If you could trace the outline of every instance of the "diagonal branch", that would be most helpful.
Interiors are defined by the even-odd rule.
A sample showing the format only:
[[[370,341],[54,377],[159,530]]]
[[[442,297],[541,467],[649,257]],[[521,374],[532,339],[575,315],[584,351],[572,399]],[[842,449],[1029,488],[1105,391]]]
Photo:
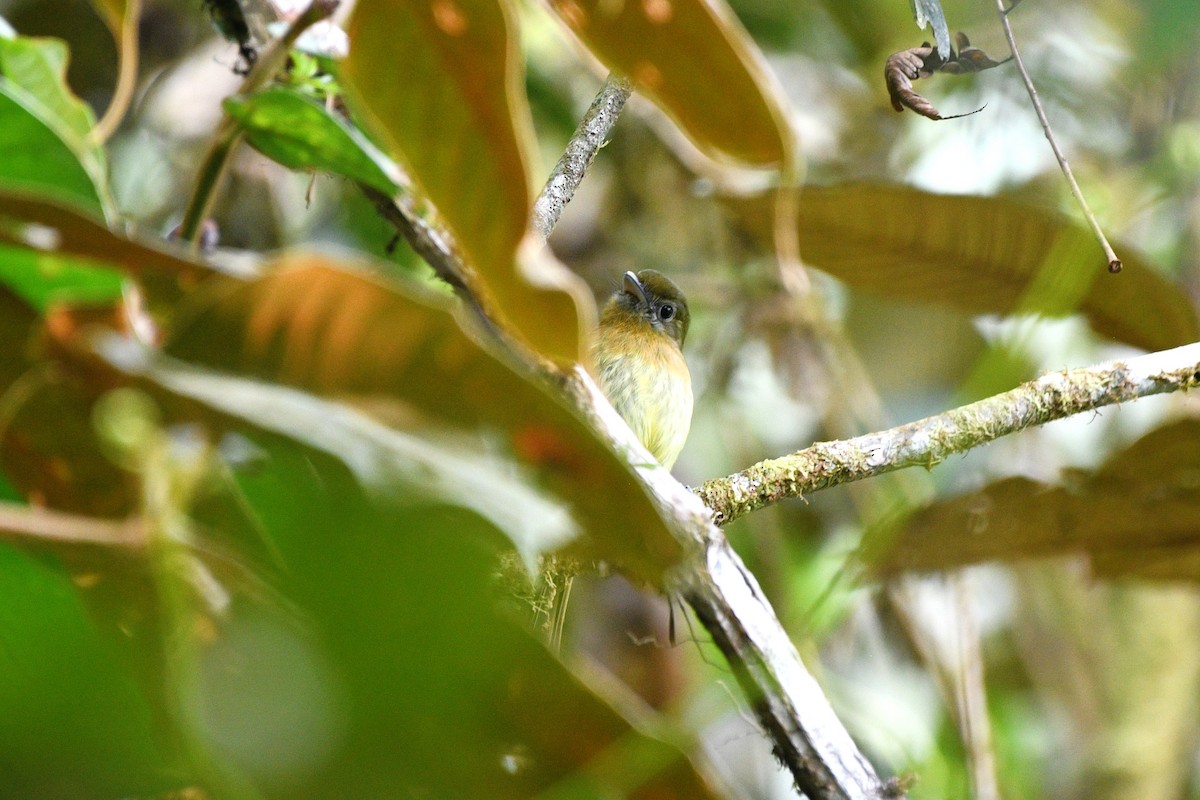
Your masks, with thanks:
[[[1000,394],[908,424],[846,440],[818,443],[790,455],[764,461],[732,475],[706,482],[696,492],[711,509],[718,524],[722,524],[781,500],[912,466],[930,467],[950,456],[1031,426],[1147,396],[1200,387],[1200,343],[1177,348],[1096,366],[1053,373]]]
[[[549,237],[561,214],[581,183],[597,152],[607,142],[610,133],[633,89],[629,80],[614,73],[610,75],[589,108],[535,203],[532,216],[532,226],[543,240]]]
[[[896,780],[882,781],[854,743],[812,674],[808,671],[752,572],[746,567],[721,530],[713,524],[711,512],[682,484],[654,460],[604,397],[590,376],[579,366],[564,386],[598,431],[633,462],[686,553],[669,586],[687,601],[725,656],[772,745],[774,751],[806,797],[817,800],[904,800],[904,789]]]

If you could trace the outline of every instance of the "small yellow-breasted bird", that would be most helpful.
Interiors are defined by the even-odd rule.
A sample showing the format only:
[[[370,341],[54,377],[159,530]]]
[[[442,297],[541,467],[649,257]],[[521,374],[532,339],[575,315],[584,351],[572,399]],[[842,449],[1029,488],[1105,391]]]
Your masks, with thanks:
[[[693,402],[690,374],[681,350],[688,328],[690,317],[686,300],[674,283],[657,271],[648,269],[636,273],[624,272],[622,287],[606,302],[601,314],[599,332],[593,354],[598,374],[600,387],[614,407],[655,458],[668,469],[673,465],[684,445],[690,426]]]

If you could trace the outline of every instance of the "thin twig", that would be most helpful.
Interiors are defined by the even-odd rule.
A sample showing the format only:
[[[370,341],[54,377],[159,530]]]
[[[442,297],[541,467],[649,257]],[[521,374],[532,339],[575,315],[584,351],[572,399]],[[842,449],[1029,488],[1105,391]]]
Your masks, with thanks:
[[[607,142],[610,133],[632,91],[632,85],[628,79],[614,73],[609,75],[569,142],[534,205],[531,223],[535,231],[544,239],[548,238],[565,207],[569,203],[598,151]]]
[[[722,525],[748,513],[784,499],[912,466],[930,467],[953,455],[1032,426],[1146,396],[1189,389],[1200,385],[1200,344],[1194,344],[1126,360],[1050,374],[998,395],[895,428],[839,441],[818,443],[790,455],[761,462],[741,472],[704,483],[697,491]]]
[[[191,245],[196,245],[203,221],[208,215],[215,197],[217,188],[226,170],[233,151],[241,136],[241,126],[234,120],[225,114],[214,136],[199,170],[196,185],[191,196],[179,229],[179,239]],[[271,42],[259,57],[237,93],[247,96],[262,88],[271,81],[283,66],[293,44],[306,29],[332,15],[339,5],[339,0],[314,0],[290,25],[281,37]]]
[[[1046,137],[1075,198],[1094,234],[1104,251],[1109,273],[1119,273],[1122,268],[1122,263],[1115,253],[1088,204],[1056,139],[1035,87],[1020,55],[1008,17],[1008,13],[1003,0],[996,0],[999,16],[1014,60],[1025,85]]]

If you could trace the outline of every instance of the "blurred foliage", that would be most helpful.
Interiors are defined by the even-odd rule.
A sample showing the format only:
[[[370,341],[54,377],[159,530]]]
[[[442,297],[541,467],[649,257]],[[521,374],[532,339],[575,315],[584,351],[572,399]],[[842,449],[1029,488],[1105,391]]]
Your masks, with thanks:
[[[240,94],[241,75],[285,13],[269,2],[11,0],[0,10],[0,354],[0,795],[18,797],[786,797],[794,792],[728,692],[728,668],[676,607],[672,648],[660,592],[680,550],[624,456],[610,451],[534,363],[538,355],[566,363],[586,352],[595,303],[625,268],[670,272],[691,299],[689,358],[700,402],[678,475],[692,484],[809,443],[936,412],[977,391],[1052,370],[1196,340],[1200,244],[1200,17],[1186,0],[1024,1],[1009,17],[1056,129],[1127,270],[1113,278],[1077,215],[1012,68],[923,79],[920,92],[940,108],[988,108],[969,118],[938,123],[892,112],[881,72],[886,58],[926,39],[905,0],[555,3],[359,1],[349,19],[350,58],[295,52],[267,90]],[[912,798],[987,796],[978,771],[990,758],[999,797],[1194,798],[1199,627],[1194,400],[1172,396],[1010,437],[916,478],[889,478],[782,504],[740,521],[729,531],[880,772],[910,777]],[[525,225],[534,194],[600,83],[595,64],[629,73],[638,92],[549,242],[563,265],[533,256]],[[455,234],[471,281],[521,344],[508,348],[476,323],[362,196],[358,183],[407,199],[417,214]],[[213,214],[222,245],[200,254],[168,241],[222,115],[241,128]],[[810,176],[794,220],[815,292],[807,306],[782,289],[775,257],[778,168],[798,151]],[[1007,48],[990,3],[922,3],[998,61]],[[117,88],[118,60],[139,65],[137,99],[114,137],[100,146],[93,129]],[[961,735],[972,651],[984,676],[987,749]],[[887,590],[906,582],[923,588],[911,606]]]

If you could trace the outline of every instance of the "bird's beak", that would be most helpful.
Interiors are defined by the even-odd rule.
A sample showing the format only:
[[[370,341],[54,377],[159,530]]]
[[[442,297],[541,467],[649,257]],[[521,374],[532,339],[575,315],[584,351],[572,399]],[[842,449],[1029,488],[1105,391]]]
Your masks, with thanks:
[[[649,300],[643,286],[633,271],[626,271],[623,276],[623,288],[624,292],[634,297],[645,307],[649,308]]]

